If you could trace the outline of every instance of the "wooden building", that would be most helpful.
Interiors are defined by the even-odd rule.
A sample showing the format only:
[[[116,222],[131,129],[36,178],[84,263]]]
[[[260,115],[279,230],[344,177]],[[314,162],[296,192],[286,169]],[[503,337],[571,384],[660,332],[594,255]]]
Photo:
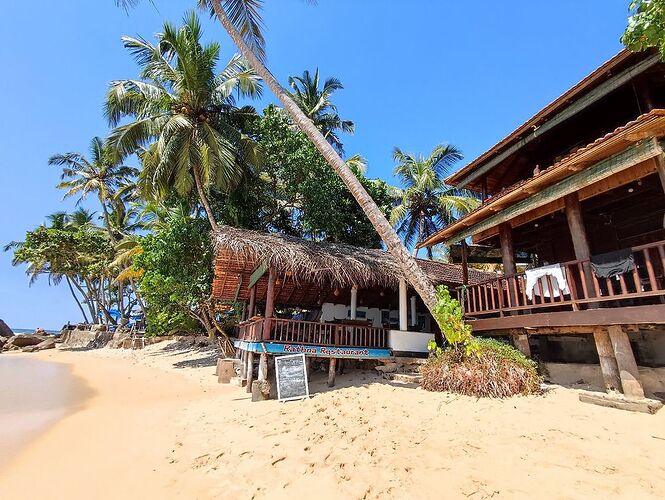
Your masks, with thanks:
[[[427,354],[427,342],[437,334],[438,327],[420,299],[408,285],[399,267],[387,252],[338,244],[314,242],[284,235],[263,233],[223,226],[214,234],[215,258],[214,298],[240,305],[245,319],[240,325],[237,345],[243,354],[243,374],[251,385],[255,353],[261,353],[260,375],[267,377],[267,356],[302,352],[311,357],[330,358],[333,374],[337,358],[374,359],[388,358],[395,355],[416,356]],[[455,289],[463,283],[462,266],[418,259],[419,263],[434,284],[443,284]],[[473,284],[484,282],[495,274],[468,269],[468,281]]]
[[[625,50],[611,59],[479,157],[447,179],[447,183],[480,192],[484,203],[477,209],[435,234],[420,245],[451,244],[468,241],[500,250],[504,275],[459,289],[467,318],[477,333],[487,335],[510,335],[524,352],[538,351],[541,358],[580,358],[583,341],[592,346],[589,356],[600,364],[607,389],[618,389],[632,397],[644,397],[636,362],[644,366],[665,366],[665,156],[665,66],[656,52],[635,53]],[[534,258],[524,271],[516,263],[516,251]]]

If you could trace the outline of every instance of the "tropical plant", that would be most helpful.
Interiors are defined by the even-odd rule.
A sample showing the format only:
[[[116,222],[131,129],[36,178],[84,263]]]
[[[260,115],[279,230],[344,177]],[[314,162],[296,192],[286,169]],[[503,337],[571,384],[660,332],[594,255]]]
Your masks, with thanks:
[[[343,145],[338,135],[339,130],[353,135],[355,127],[353,121],[341,120],[336,107],[331,101],[331,96],[335,91],[343,89],[341,81],[334,77],[327,78],[323,83],[323,87],[319,89],[320,80],[318,67],[313,75],[306,69],[301,76],[291,76],[288,81],[292,91],[291,95],[293,99],[303,112],[321,132],[328,142],[336,148],[339,153],[343,154]]]
[[[62,166],[61,182],[57,187],[61,189],[66,189],[65,197],[79,195],[78,203],[90,193],[96,193],[99,199],[104,219],[105,226],[112,241],[116,241],[116,236],[113,232],[109,216],[109,212],[112,208],[114,196],[128,185],[132,185],[132,180],[138,173],[137,169],[122,164],[121,159],[117,152],[99,137],[94,137],[90,144],[89,159],[80,153],[73,152],[53,155],[47,162],[51,165]]]
[[[413,255],[417,257],[418,249],[416,245],[459,217],[477,207],[480,202],[475,194],[466,190],[454,188],[445,184],[443,179],[449,174],[453,165],[464,157],[456,147],[449,145],[439,145],[426,157],[403,153],[398,147],[394,149],[393,158],[398,164],[394,171],[404,188],[393,190],[396,203],[390,215],[390,221],[396,228],[397,233],[404,239],[405,245],[413,247]],[[428,259],[433,259],[432,247],[427,247]]]
[[[256,194],[255,199],[263,200],[258,211],[262,229],[280,232],[296,236],[375,248],[381,246],[381,240],[368,219],[337,175],[330,169],[325,160],[304,134],[293,126],[293,122],[281,108],[271,105],[264,110],[264,116],[254,124],[253,133],[264,154],[264,164],[260,177],[248,187]],[[384,214],[389,212],[392,201],[386,184],[379,180],[371,180],[365,177],[366,163],[360,156],[356,155],[346,161],[366,190],[377,203]]]
[[[389,251],[400,265],[403,272],[430,311],[434,310],[437,301],[433,285],[403,244],[395,231],[379,208],[352,171],[312,121],[305,115],[286,90],[281,86],[265,65],[265,41],[261,33],[262,22],[260,15],[262,0],[199,0],[199,4],[212,10],[247,61],[280,101],[295,123],[308,137],[340,178],[364,211]]]
[[[155,199],[167,197],[173,191],[186,198],[195,190],[213,229],[217,227],[208,199],[210,187],[229,191],[239,182],[248,168],[257,162],[253,141],[242,133],[244,123],[256,115],[250,106],[236,107],[236,97],[257,97],[262,93],[259,79],[239,55],[234,55],[222,71],[216,72],[220,49],[217,43],[201,44],[202,30],[196,14],[190,11],[185,17],[179,29],[167,22],[157,37],[157,44],[152,44],[142,38],[123,37],[123,44],[132,54],[141,68],[140,80],[117,80],[111,83],[106,102],[106,116],[113,130],[108,141],[123,155],[141,153],[143,168],[140,181],[146,194]],[[131,122],[121,124],[121,119],[131,117]]]
[[[630,14],[627,27],[621,39],[622,43],[632,50],[637,51],[645,50],[651,47],[655,47],[659,50],[662,57],[665,58],[665,0],[632,0],[629,5]]]
[[[106,233],[92,223],[92,215],[83,209],[71,214],[58,212],[48,217],[50,225],[42,225],[27,233],[24,242],[12,242],[4,247],[5,252],[10,250],[14,252],[12,264],[16,266],[23,264],[27,265],[26,272],[30,278],[31,285],[39,276],[46,275],[50,284],[58,284],[64,279],[86,322],[90,320],[97,323],[101,313],[107,321],[114,321],[109,313],[113,299],[109,291],[108,265],[112,255],[112,248]],[[88,307],[89,318],[83,307],[84,303]]]

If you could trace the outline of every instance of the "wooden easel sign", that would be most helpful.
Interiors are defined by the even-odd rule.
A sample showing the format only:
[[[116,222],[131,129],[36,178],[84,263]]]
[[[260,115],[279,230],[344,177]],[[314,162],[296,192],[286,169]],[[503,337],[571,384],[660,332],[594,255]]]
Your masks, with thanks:
[[[296,355],[275,356],[275,366],[278,401],[286,401],[304,399],[309,397],[309,392],[305,356],[304,354],[294,354]]]

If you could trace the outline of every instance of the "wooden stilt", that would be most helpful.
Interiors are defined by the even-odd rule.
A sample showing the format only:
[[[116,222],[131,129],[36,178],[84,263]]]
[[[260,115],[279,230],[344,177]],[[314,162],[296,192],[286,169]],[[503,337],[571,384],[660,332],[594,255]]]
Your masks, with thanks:
[[[270,340],[271,328],[271,319],[274,313],[274,290],[276,278],[276,271],[272,266],[269,270],[269,272],[266,295],[265,319],[263,325],[262,340]]]
[[[624,395],[630,399],[644,399],[645,395],[640,379],[639,372],[627,333],[619,325],[613,325],[608,327],[608,332],[614,352]]]
[[[261,353],[259,361],[258,380],[261,381],[266,381],[268,378],[268,353]]]
[[[248,319],[254,316],[255,315],[256,297],[256,285],[255,285],[251,287],[250,292],[250,296],[248,310]]]
[[[335,385],[336,369],[336,358],[331,358],[330,361],[328,375],[328,387],[332,387]]]
[[[246,368],[247,370],[246,376],[247,382],[247,392],[251,394],[251,389],[254,378],[253,371],[254,357],[254,353],[250,350],[247,355],[247,364]]]
[[[604,383],[607,391],[620,391],[622,386],[618,368],[617,361],[614,354],[614,350],[607,330],[600,327],[594,331],[594,338],[600,361],[600,365]]]
[[[512,335],[512,339],[515,346],[521,353],[528,357],[532,357],[531,356],[530,346],[527,334],[515,334],[517,335]]]
[[[247,351],[243,350],[241,350],[240,375],[239,373],[240,379],[244,379],[243,380],[247,378]]]
[[[308,380],[312,379],[311,378],[311,358],[309,357],[305,357],[305,362],[306,372]]]

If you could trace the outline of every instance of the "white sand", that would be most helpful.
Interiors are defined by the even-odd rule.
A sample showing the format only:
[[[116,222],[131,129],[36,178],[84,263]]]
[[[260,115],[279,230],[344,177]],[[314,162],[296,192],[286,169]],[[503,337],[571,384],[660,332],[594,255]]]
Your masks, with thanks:
[[[387,383],[372,373],[353,372],[339,377],[337,390],[317,394],[305,402],[250,402],[244,389],[216,384],[212,353],[163,343],[138,351],[44,352],[38,357],[72,364],[74,373],[83,378],[96,393],[80,411],[68,416],[37,439],[0,474],[0,498],[120,498],[302,498],[306,495],[321,498],[578,498],[599,497],[662,498],[665,487],[665,410],[654,416],[620,411],[580,403],[574,390],[555,388],[544,396],[502,400],[477,400]],[[320,373],[312,384],[313,391],[323,390],[325,374]]]

